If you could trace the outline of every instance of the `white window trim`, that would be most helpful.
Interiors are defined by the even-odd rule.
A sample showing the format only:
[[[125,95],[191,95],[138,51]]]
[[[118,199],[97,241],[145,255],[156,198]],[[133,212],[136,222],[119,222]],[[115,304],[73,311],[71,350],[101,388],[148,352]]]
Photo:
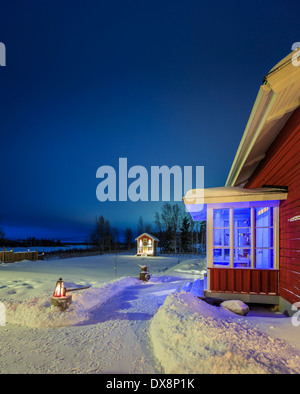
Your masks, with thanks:
[[[208,204],[207,207],[207,268],[225,268],[221,266],[219,267],[214,266],[213,261],[213,249],[221,249],[221,247],[214,247],[213,242],[213,209],[229,209],[230,235],[230,244],[224,249],[230,249],[230,261],[229,268],[234,268],[233,254],[234,252],[233,209],[235,208],[231,203],[229,207],[227,204]],[[265,248],[263,249],[273,249],[273,270],[279,269],[279,227],[279,201],[277,207],[274,203],[272,204],[264,204],[263,202],[259,202],[256,206],[273,206],[273,247]],[[247,269],[255,269],[255,256],[256,256],[255,252],[256,248],[255,241],[255,214],[254,205],[251,208],[251,247],[245,249],[251,249],[251,267]],[[208,284],[210,283],[209,278],[210,273],[208,269]]]

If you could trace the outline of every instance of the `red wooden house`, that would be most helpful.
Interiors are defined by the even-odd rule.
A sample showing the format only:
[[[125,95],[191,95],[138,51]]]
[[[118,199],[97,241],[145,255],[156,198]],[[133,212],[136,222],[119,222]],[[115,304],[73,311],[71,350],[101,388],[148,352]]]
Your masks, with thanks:
[[[194,220],[207,220],[207,269],[208,280],[206,293],[214,297],[228,299],[236,298],[251,302],[262,302],[278,304],[281,311],[291,312],[291,305],[300,301],[300,67],[293,62],[293,51],[272,69],[265,77],[259,91],[231,168],[225,187],[192,191],[186,194],[184,201]]]
[[[135,239],[137,242],[137,255],[139,256],[143,255],[148,256],[155,256],[157,253],[157,247],[159,240],[155,237],[150,234],[146,233],[144,233],[140,235]]]

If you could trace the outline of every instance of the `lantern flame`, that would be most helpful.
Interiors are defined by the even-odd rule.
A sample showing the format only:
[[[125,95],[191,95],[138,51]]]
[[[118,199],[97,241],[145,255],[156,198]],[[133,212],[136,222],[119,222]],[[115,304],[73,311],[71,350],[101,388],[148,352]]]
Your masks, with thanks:
[[[66,292],[66,288],[64,287],[64,283],[62,279],[59,279],[59,280],[56,285],[54,293],[55,298],[56,297],[61,297],[65,296]]]

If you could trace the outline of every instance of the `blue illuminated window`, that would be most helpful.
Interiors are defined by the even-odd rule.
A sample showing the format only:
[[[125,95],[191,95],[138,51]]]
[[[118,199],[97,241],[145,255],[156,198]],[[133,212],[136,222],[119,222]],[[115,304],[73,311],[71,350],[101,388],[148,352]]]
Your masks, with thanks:
[[[233,255],[234,267],[240,267],[251,268],[251,208],[245,208],[243,209],[233,209],[233,220],[234,242],[234,251]]]
[[[273,262],[274,258],[274,254],[273,250],[274,246],[273,241],[274,237],[273,230],[273,207],[260,207],[255,209],[255,237],[256,241],[255,248],[256,253],[255,260],[255,264],[256,268],[268,269],[273,268],[274,264]]]
[[[214,264],[224,266],[229,266],[230,262],[230,242],[229,209],[214,209],[213,212],[213,258]]]
[[[230,262],[230,249],[226,248],[222,248],[218,249],[214,248],[213,255],[214,264],[224,266],[229,266]]]
[[[218,266],[237,268],[253,268],[270,269],[274,268],[274,242],[273,207],[262,207],[256,208],[239,208],[213,209],[213,265]]]

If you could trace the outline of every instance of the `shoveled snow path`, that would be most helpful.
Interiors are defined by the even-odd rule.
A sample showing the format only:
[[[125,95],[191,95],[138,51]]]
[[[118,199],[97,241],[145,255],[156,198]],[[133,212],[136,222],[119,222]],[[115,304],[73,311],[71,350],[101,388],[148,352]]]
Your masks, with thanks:
[[[163,303],[168,294],[180,290],[187,281],[162,277],[160,278],[153,278],[153,282],[139,284],[126,288],[117,296],[111,299],[100,307],[93,310],[90,319],[79,325],[66,327],[43,327],[35,328],[21,327],[10,324],[1,328],[0,365],[0,373],[126,373],[130,374],[147,373],[163,373],[155,362],[148,334],[151,319]]]
[[[141,284],[126,288],[120,295],[112,299],[100,308],[95,310],[92,314],[92,318],[87,322],[82,323],[82,325],[87,325],[111,322],[120,322],[120,328],[127,326],[127,334],[128,344],[132,345],[134,343],[142,353],[141,364],[139,367],[141,371],[137,370],[133,373],[164,373],[156,363],[153,355],[149,337],[149,333],[150,321],[169,294],[180,291],[187,280],[182,280],[166,278],[167,282],[159,282],[165,278],[161,277],[153,282],[141,282]],[[126,356],[130,364],[136,364],[135,354],[131,355],[131,345]],[[128,373],[131,371],[125,371],[122,373]],[[123,342],[124,338],[120,338]],[[147,370],[143,369],[147,366]]]

